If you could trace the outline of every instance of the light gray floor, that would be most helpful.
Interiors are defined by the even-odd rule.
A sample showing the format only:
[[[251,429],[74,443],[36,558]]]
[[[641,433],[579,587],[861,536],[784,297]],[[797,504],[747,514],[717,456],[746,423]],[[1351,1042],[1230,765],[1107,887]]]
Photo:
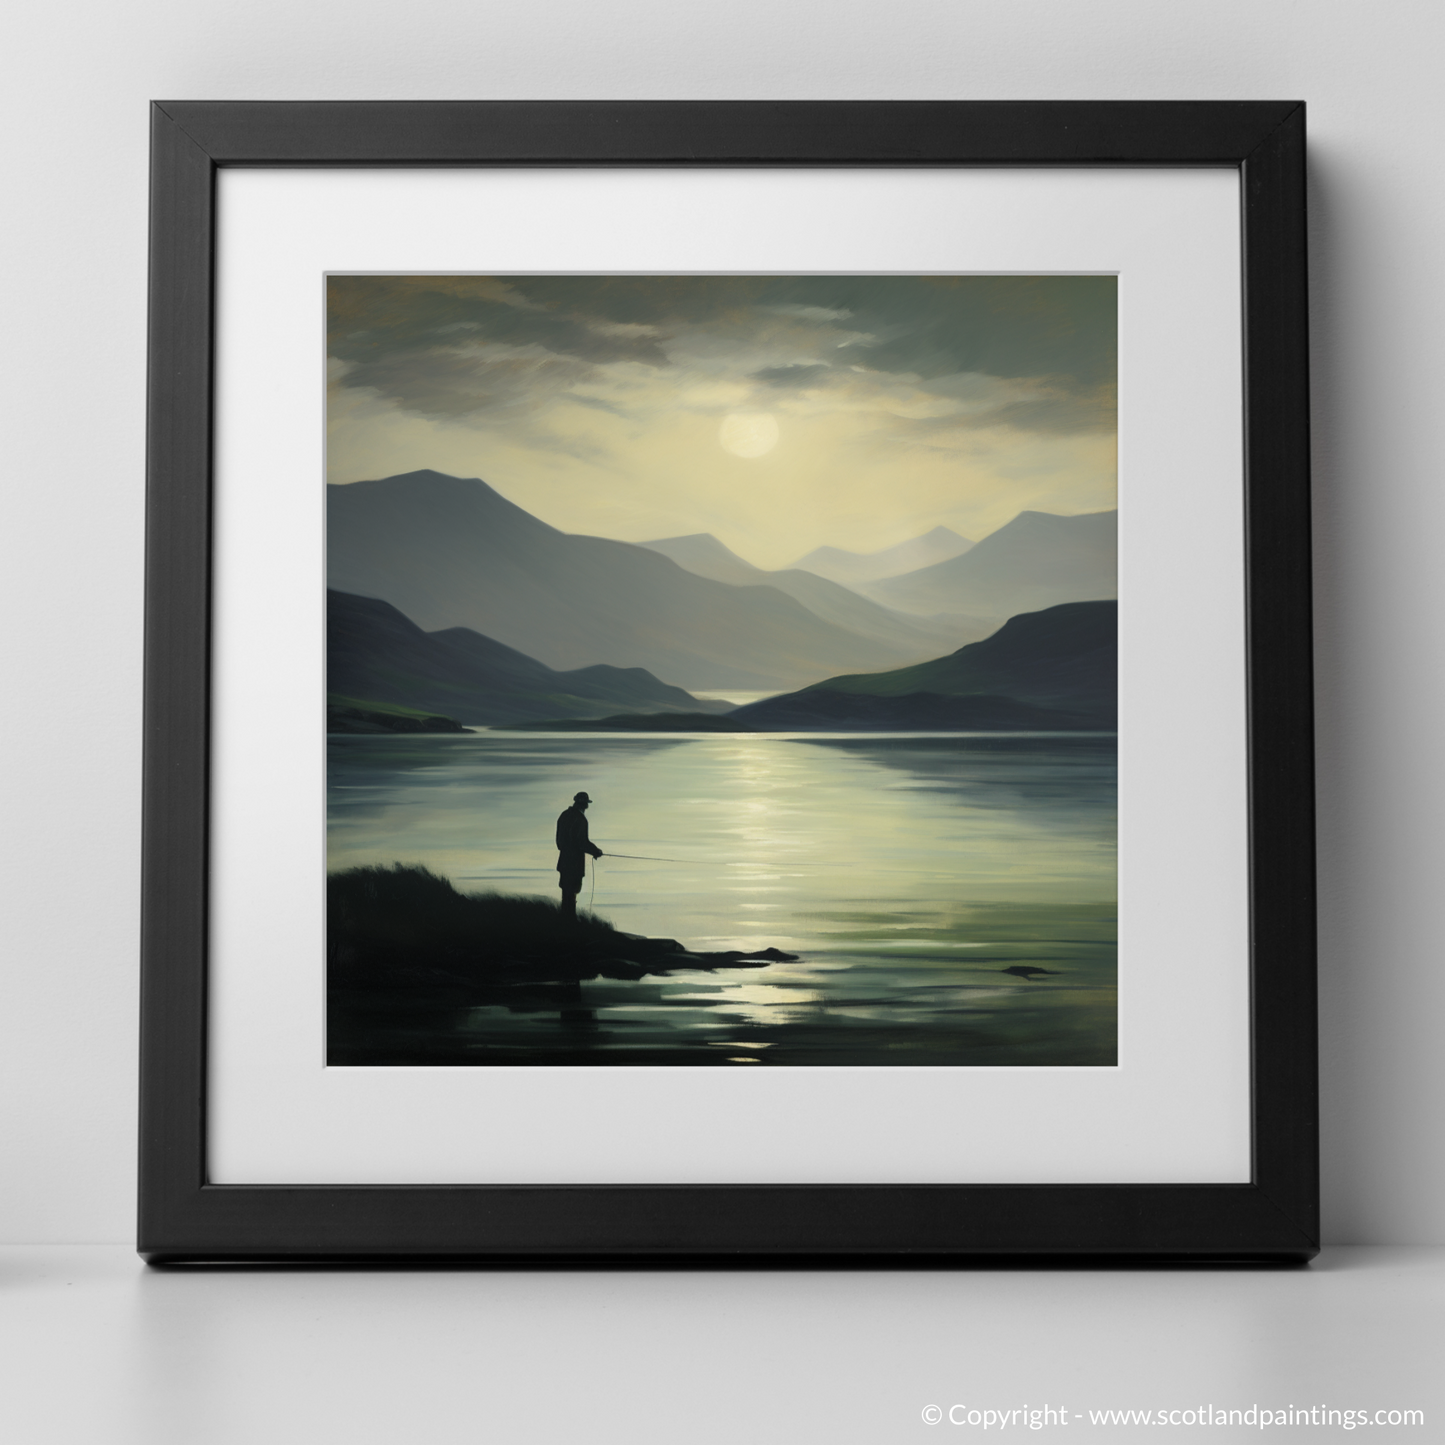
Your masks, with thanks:
[[[1278,1439],[1282,1426],[1232,1425],[1201,1431],[1089,1423],[1089,1409],[1283,1409],[1424,1410],[1424,1425],[1367,1426],[1365,1439],[1444,1440],[1445,1249],[1334,1248],[1308,1269],[1283,1271],[1014,1271],[842,1273],[147,1271],[125,1248],[52,1246],[0,1248],[0,1439],[8,1445],[292,1445],[439,1445],[444,1442],[850,1442],[933,1441],[1007,1437],[1142,1440],[1163,1436]],[[968,1408],[1013,1409],[1063,1406],[1069,1424],[987,1431],[966,1422]],[[1288,1428],[1290,1439],[1346,1438],[1339,1424]],[[928,1406],[965,1408],[959,1425],[925,1423]]]

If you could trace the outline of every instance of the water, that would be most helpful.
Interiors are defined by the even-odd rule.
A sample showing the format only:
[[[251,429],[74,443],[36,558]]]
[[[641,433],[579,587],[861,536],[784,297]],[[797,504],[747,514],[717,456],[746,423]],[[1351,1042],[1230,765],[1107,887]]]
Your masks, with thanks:
[[[591,838],[607,853],[647,855],[670,862],[602,858],[579,901],[628,933],[675,938],[695,952],[775,947],[800,957],[764,968],[584,982],[565,1008],[545,999],[476,1008],[438,1020],[417,1061],[467,1063],[1109,1065],[1115,1062],[1115,739],[1083,735],[668,735],[485,733],[462,736],[330,738],[329,868],[393,862],[422,863],[466,889],[558,897],[553,822],[578,789],[591,794]]]

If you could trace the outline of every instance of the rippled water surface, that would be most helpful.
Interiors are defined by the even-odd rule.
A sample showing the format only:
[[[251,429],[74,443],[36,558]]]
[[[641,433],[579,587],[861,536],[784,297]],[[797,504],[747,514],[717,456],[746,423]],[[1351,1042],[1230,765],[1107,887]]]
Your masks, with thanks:
[[[534,995],[411,1024],[416,1062],[483,1064],[946,1065],[1112,1065],[1115,1060],[1115,745],[1112,736],[663,735],[483,733],[432,737],[335,737],[330,740],[329,868],[392,862],[423,863],[464,889],[557,896],[553,825],[575,791],[589,792],[592,839],[609,854],[636,854],[667,862],[604,857],[586,883],[580,902],[627,932],[677,939],[694,951],[776,947],[800,957],[761,968],[584,982],[567,998]]]

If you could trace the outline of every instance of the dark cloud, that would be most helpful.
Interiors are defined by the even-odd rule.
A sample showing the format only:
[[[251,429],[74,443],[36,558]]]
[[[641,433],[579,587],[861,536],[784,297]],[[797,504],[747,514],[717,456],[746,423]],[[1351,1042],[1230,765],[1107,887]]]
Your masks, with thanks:
[[[752,378],[780,388],[798,388],[814,385],[830,376],[835,369],[821,364],[801,364],[797,365],[763,369],[751,373]]]
[[[1049,432],[1093,431],[1112,424],[1110,398],[1116,375],[1116,283],[1113,277],[992,276],[624,277],[561,276],[429,277],[346,276],[330,278],[330,353],[347,364],[341,385],[370,388],[413,413],[496,422],[534,410],[565,393],[571,397],[618,363],[632,363],[662,374],[673,368],[669,353],[706,357],[713,372],[732,364],[738,377],[784,390],[841,385],[861,368],[880,377],[905,379],[941,396],[952,396],[978,377],[1031,384],[1040,395],[993,409],[985,423]],[[777,338],[785,328],[796,364],[778,365],[762,351],[745,361],[750,338]]]
[[[1071,378],[1084,386],[1114,381],[1116,373],[1117,284],[1114,277],[907,277],[912,284],[884,290],[884,303],[872,308],[855,306],[854,326],[873,332],[879,339],[861,348],[868,366],[882,370],[911,372],[926,379],[970,371],[1006,379],[1041,377]]]
[[[466,349],[433,348],[395,352],[356,365],[340,379],[343,386],[370,388],[385,398],[399,402],[407,411],[430,416],[458,418],[503,408],[519,414],[530,413],[587,378],[593,370],[588,364],[566,356],[546,355],[498,356]]]
[[[556,353],[598,363],[626,359],[663,365],[667,360],[652,338],[608,333],[588,325],[583,318],[542,305],[501,278],[332,277],[329,286],[329,341],[332,356],[364,364],[382,356],[454,345],[469,339],[513,346],[538,345]]]
[[[661,327],[708,324],[767,304],[779,278],[762,277],[666,276],[516,276],[499,278],[539,305],[560,311],[591,316],[612,323]]]

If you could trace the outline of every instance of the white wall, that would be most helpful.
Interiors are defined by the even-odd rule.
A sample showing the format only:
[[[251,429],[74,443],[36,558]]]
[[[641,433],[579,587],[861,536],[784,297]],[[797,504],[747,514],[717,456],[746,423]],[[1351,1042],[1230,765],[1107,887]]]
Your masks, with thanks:
[[[432,0],[401,8],[375,0],[221,3],[217,0],[33,0],[8,18],[0,75],[4,188],[0,573],[3,627],[0,1028],[0,1241],[126,1240],[132,1235],[142,517],[147,108],[149,98],[1306,98],[1311,108],[1321,753],[1326,1231],[1333,1242],[1445,1242],[1438,1112],[1445,1094],[1440,848],[1445,782],[1434,735],[1445,714],[1440,624],[1445,620],[1445,569],[1433,564],[1445,526],[1445,375],[1445,199],[1438,163],[1445,12],[1431,0],[897,0],[734,0],[724,5],[533,0],[528,5]]]

